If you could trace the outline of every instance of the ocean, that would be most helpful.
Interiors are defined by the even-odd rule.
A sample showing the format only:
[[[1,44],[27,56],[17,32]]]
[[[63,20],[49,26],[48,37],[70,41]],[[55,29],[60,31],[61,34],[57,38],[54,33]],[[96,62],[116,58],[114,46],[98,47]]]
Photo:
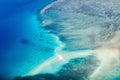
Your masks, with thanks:
[[[119,41],[120,43],[120,36],[119,38],[120,32],[120,2],[119,0],[113,1],[115,0],[105,0],[107,1],[101,0],[35,0],[37,1],[29,0],[24,0],[26,1],[20,0],[15,1],[13,0],[6,0],[4,1],[0,1],[0,78],[4,80],[8,78],[15,78],[12,80],[44,80],[42,79],[49,80],[119,80],[120,65],[119,60],[120,62],[120,46]]]
[[[22,75],[28,74],[27,73],[38,65],[39,65],[54,54],[54,48],[58,45],[54,42],[54,38],[50,37],[50,35],[45,32],[41,27],[40,29],[41,24],[38,16],[42,8],[53,1],[53,0],[13,0],[3,0],[5,1],[0,1],[0,77],[12,77]]]

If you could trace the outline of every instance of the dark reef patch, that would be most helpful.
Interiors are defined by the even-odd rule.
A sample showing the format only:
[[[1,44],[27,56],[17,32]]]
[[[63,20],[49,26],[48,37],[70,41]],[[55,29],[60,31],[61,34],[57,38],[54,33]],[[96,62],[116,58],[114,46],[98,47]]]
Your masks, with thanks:
[[[27,39],[24,38],[19,41],[23,44],[29,44],[30,43],[28,39]]]

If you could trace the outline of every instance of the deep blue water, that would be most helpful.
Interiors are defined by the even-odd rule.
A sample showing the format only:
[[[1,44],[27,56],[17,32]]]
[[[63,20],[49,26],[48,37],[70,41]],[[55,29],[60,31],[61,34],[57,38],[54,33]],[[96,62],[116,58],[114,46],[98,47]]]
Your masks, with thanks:
[[[49,4],[49,3],[54,0],[15,0],[4,0],[0,1],[0,76],[5,77],[23,75],[25,74],[40,64],[46,59],[53,55],[53,51],[55,46],[56,48],[56,44],[54,43],[54,39],[52,38],[47,34],[40,28],[40,22],[38,18],[40,11],[45,5]],[[50,49],[48,49],[49,47],[50,45]]]

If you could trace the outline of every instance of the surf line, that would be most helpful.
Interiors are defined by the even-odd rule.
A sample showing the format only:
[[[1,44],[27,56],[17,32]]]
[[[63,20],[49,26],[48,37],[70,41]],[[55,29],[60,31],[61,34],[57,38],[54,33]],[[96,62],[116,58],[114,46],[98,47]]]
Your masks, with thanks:
[[[48,9],[56,4],[64,1],[65,0],[57,0],[51,3],[41,10],[40,14],[42,14]]]

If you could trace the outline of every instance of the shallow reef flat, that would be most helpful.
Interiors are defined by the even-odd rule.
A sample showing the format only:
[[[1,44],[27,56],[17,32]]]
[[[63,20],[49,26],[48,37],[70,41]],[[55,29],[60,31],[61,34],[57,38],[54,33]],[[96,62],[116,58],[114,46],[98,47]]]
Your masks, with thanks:
[[[117,1],[109,0],[105,0],[107,1],[101,0],[58,0],[43,8],[43,9],[40,13],[42,23],[43,27],[48,33],[56,35],[59,39],[64,45],[64,47],[62,47],[61,51],[69,51],[67,52],[76,51],[88,50],[92,51],[91,55],[93,55],[97,57],[100,62],[99,66],[94,70],[93,74],[90,74],[89,80],[112,80],[120,76],[119,72],[120,50],[120,36],[119,38],[120,32],[120,8],[119,10],[120,5],[120,1],[116,0]],[[71,56],[69,52],[68,54],[70,56]]]
[[[52,2],[45,7],[41,10],[39,15],[39,19],[41,23],[41,29],[44,29],[44,33],[45,32],[55,38],[54,40],[58,46],[53,49],[54,51],[54,55],[49,58],[30,72],[27,76],[22,76],[14,78],[13,80],[119,80],[120,74],[120,35],[120,1],[118,0],[57,0],[53,2]],[[22,39],[22,43],[27,43],[29,42],[24,39]]]

